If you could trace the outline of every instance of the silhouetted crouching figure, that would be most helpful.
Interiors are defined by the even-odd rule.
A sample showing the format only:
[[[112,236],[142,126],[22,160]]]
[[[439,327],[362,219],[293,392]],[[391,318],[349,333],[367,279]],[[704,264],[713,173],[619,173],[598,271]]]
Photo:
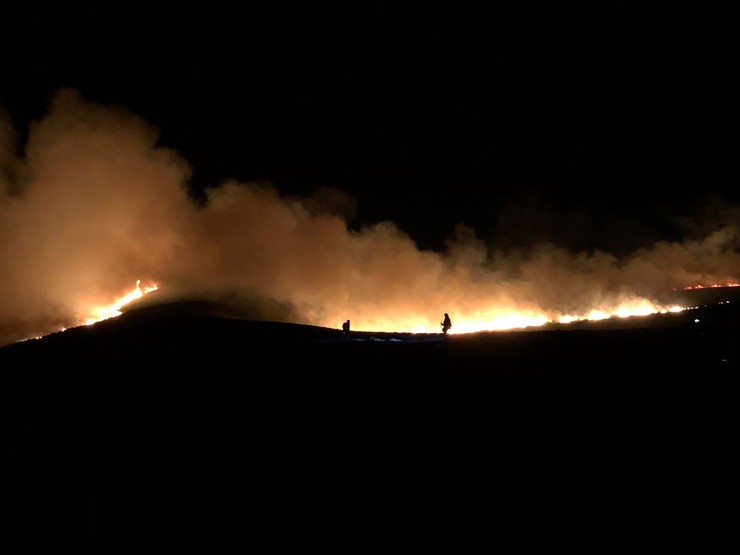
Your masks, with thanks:
[[[350,330],[350,321],[349,319],[342,324],[343,335],[343,339],[347,339],[349,338]]]
[[[451,320],[447,312],[446,314],[445,312],[443,321],[441,323],[442,331],[445,335],[448,332],[452,325]]]

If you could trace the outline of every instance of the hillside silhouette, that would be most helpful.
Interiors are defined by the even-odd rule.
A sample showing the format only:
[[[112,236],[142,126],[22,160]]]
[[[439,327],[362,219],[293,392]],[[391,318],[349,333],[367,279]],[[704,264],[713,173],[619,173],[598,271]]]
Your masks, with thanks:
[[[325,514],[348,531],[362,529],[380,505],[388,518],[404,518],[407,509],[429,518],[428,510],[492,487],[514,509],[529,496],[555,497],[587,495],[597,487],[600,496],[617,497],[649,487],[667,497],[689,471],[720,488],[729,457],[737,381],[740,303],[716,303],[675,314],[529,330],[458,335],[355,332],[343,340],[342,330],[282,322],[247,320],[220,313],[212,304],[191,302],[133,310],[113,319],[0,348],[0,358],[10,426],[21,436],[24,472],[30,471],[39,503],[22,496],[37,524],[61,534],[78,531],[115,535],[133,514],[145,531],[148,521],[161,534],[175,534],[185,526],[199,530],[205,543],[213,531],[245,510],[257,511],[256,523],[277,531],[288,524],[308,533]],[[315,513],[317,502],[327,513]]]

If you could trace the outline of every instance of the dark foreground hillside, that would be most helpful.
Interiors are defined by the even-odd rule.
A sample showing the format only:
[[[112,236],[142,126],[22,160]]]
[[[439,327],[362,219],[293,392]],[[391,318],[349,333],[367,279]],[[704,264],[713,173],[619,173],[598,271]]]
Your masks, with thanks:
[[[647,510],[634,496],[674,503],[726,487],[724,470],[734,462],[740,319],[736,303],[712,305],[684,313],[613,324],[450,336],[353,332],[346,341],[338,330],[301,325],[219,318],[190,311],[148,310],[0,349],[7,421],[21,439],[20,460],[35,494],[23,497],[21,513],[61,533],[78,531],[117,536],[125,543],[144,533],[189,535],[212,546],[216,529],[251,525],[287,540],[294,533],[303,538],[333,530],[387,530],[429,512],[446,514],[451,505],[482,496],[493,507],[504,501],[508,513],[525,510],[534,499],[546,505],[565,498],[596,506],[605,500],[632,501],[632,512]],[[701,488],[691,479],[701,473]]]
[[[412,408],[437,412],[454,405],[463,411],[526,407],[534,414],[554,408],[557,415],[568,406],[599,408],[656,395],[655,403],[669,402],[669,393],[694,395],[720,384],[738,367],[739,302],[706,306],[677,314],[522,331],[490,332],[460,335],[353,332],[343,339],[341,330],[303,325],[216,317],[189,310],[156,307],[129,313],[111,320],[0,348],[0,362],[6,392],[12,391],[19,427],[31,432],[82,431],[109,426],[119,431],[167,429],[238,425],[237,421],[219,417],[220,411],[259,407],[285,417],[308,418],[325,409],[360,415],[384,404],[388,410]]]

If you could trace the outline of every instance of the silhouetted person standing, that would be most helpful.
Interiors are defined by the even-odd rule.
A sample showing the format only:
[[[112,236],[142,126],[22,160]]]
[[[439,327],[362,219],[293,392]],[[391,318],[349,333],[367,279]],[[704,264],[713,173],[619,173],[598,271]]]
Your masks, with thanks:
[[[441,323],[442,331],[445,335],[448,332],[452,325],[451,320],[448,314],[449,313],[444,313],[444,318],[442,322]]]
[[[350,328],[350,321],[349,319],[342,324],[343,335],[343,339],[347,339],[349,338]]]

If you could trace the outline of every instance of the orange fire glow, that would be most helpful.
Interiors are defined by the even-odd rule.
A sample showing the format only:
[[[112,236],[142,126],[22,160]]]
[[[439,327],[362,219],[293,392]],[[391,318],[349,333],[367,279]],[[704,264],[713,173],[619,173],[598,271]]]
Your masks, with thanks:
[[[489,314],[482,316],[478,314],[471,316],[466,315],[465,311],[461,310],[456,313],[456,321],[449,333],[471,333],[483,331],[501,331],[543,326],[550,323],[566,324],[581,321],[598,321],[613,318],[622,318],[646,316],[655,314],[676,313],[689,309],[678,305],[661,305],[644,298],[639,298],[608,308],[593,308],[581,314],[550,314],[543,312],[496,308],[490,310]],[[685,287],[684,290],[711,288],[740,287],[740,283],[728,283],[726,284],[698,285]],[[433,333],[439,330],[434,326],[420,324],[407,331],[418,333]]]
[[[606,307],[588,309],[582,313],[572,314],[550,313],[540,310],[524,309],[515,306],[507,307],[497,306],[482,310],[478,307],[474,310],[456,307],[450,309],[450,313],[453,318],[453,325],[448,334],[462,334],[486,331],[504,331],[545,326],[549,324],[566,324],[582,321],[597,321],[612,318],[623,318],[645,316],[654,314],[680,312],[688,308],[676,305],[660,305],[643,298],[636,298]],[[408,333],[437,333],[441,332],[438,322],[418,317],[411,320],[396,320],[386,317],[381,320],[375,320],[356,318],[353,328],[358,331],[395,332]],[[326,326],[333,327],[331,323],[325,322]]]
[[[594,307],[579,313],[566,314],[512,306],[506,307],[498,306],[482,310],[479,306],[473,310],[462,307],[451,308],[451,312],[454,316],[452,329],[449,334],[463,334],[484,331],[501,331],[540,327],[549,324],[567,324],[577,322],[606,320],[612,318],[622,318],[646,316],[655,314],[680,312],[689,309],[682,306],[657,304],[645,298],[636,297],[630,300],[608,306]],[[390,318],[386,315],[381,319],[353,318],[353,329],[360,331],[396,332],[405,333],[440,333],[439,323],[424,316]],[[94,308],[89,311],[90,317],[84,321],[84,325],[89,325],[121,315],[123,307],[151,292],[158,290],[158,285],[154,284],[142,287],[139,279],[135,288],[122,296],[110,305]],[[730,287],[740,287],[740,283],[686,286],[683,290]],[[330,327],[335,327],[331,321],[318,323]]]
[[[149,293],[158,289],[158,285],[154,284],[142,288],[140,284],[141,280],[137,280],[135,288],[116,300],[115,302],[109,305],[101,307],[94,308],[89,312],[93,315],[84,322],[85,325],[90,325],[122,314],[121,309],[133,301],[140,298]]]
[[[726,284],[720,284],[702,285],[688,286],[683,289],[685,290],[690,290],[710,288],[715,288],[736,287],[740,287],[740,283],[730,283]]]

